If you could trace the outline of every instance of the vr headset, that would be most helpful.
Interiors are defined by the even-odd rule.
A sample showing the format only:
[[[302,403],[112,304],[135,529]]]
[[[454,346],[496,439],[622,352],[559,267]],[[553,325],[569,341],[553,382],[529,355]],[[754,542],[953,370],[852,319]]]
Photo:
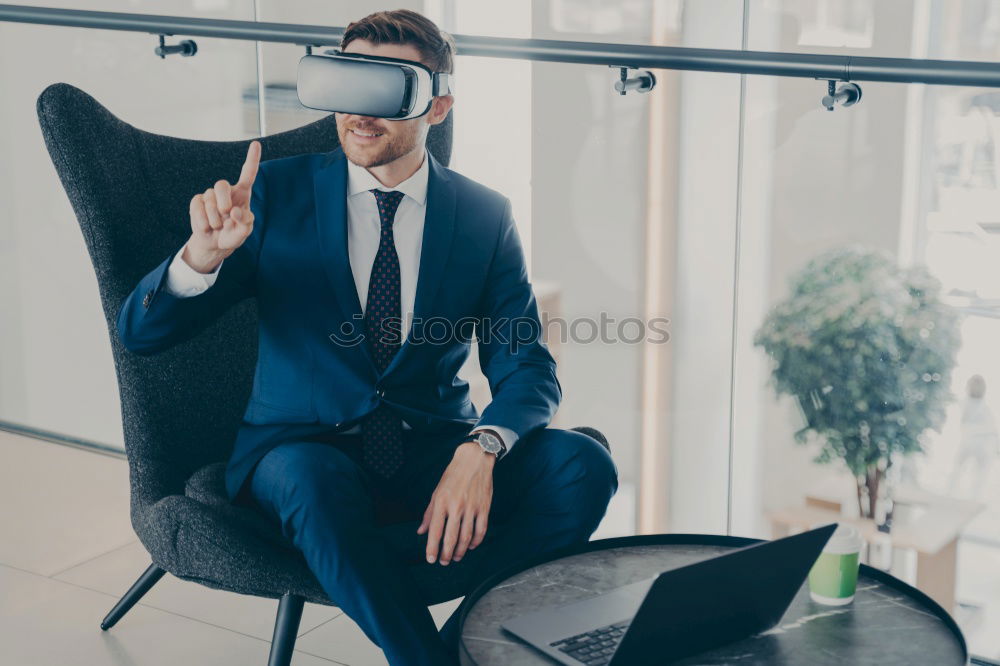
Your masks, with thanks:
[[[444,72],[433,72],[422,63],[401,59],[344,52],[332,50],[323,55],[306,55],[300,59],[297,72],[297,93],[300,103],[307,108],[399,120],[420,117],[429,111],[434,96],[453,94],[454,84],[453,77]]]

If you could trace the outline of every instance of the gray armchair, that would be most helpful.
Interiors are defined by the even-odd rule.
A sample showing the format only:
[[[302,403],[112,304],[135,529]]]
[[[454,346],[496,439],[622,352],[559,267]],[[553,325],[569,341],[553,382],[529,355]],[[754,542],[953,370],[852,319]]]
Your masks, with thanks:
[[[79,222],[96,273],[118,379],[130,482],[130,515],[133,528],[153,562],[101,623],[102,630],[111,628],[167,571],[182,579],[233,592],[280,599],[269,665],[289,664],[304,601],[333,605],[297,550],[263,514],[228,500],[222,476],[249,395],[256,358],[256,303],[250,298],[232,307],[200,335],[156,356],[143,357],[127,352],[118,339],[115,320],[119,305],[140,279],[189,236],[188,205],[190,195],[212,185],[218,178],[237,179],[250,141],[200,141],[145,132],[122,121],[84,91],[66,83],[47,86],[37,100],[37,112],[44,140]],[[260,139],[265,159],[333,150],[339,142],[333,113],[306,126]],[[412,564],[411,574],[429,606],[465,595],[476,581],[463,580],[456,568],[423,563]],[[406,515],[399,506],[377,506],[377,522],[391,544],[413,538],[413,524],[400,522]],[[444,166],[450,162],[452,115],[445,122],[430,129],[427,147]],[[604,436],[591,428],[578,428],[607,446]]]

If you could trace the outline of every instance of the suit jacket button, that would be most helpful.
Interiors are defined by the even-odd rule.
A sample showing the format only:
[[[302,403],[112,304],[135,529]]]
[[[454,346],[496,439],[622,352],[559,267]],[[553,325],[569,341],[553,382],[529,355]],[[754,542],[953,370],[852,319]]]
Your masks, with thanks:
[[[152,291],[146,293],[143,299],[142,303],[145,308],[148,308],[151,301],[151,300],[153,293]]]

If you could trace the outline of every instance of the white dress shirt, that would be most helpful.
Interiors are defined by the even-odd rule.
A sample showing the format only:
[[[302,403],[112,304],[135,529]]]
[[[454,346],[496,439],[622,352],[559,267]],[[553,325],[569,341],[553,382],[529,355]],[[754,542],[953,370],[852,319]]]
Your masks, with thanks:
[[[381,226],[376,200],[369,190],[400,191],[405,195],[401,200],[393,220],[393,237],[399,261],[403,338],[408,334],[412,321],[424,225],[429,167],[425,149],[422,165],[408,178],[393,188],[386,187],[365,168],[347,160],[348,174],[347,212],[348,220],[348,255],[362,311],[366,305],[370,274],[380,242]],[[205,274],[197,272],[182,259],[183,246],[169,265],[165,287],[168,292],[178,297],[196,296],[209,288],[215,283],[221,264],[211,273]],[[517,439],[516,433],[508,428],[490,425],[479,425],[473,431],[491,429],[499,434],[509,452]],[[360,426],[355,426],[344,433],[360,432]],[[410,425],[403,421],[403,427],[409,429]]]

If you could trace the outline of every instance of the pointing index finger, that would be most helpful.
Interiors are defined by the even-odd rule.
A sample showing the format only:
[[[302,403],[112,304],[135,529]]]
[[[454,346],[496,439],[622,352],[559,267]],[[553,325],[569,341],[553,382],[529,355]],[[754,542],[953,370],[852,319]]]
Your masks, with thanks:
[[[257,173],[261,154],[261,146],[260,142],[255,140],[250,143],[248,150],[247,157],[241,171],[240,177],[237,185],[249,187],[253,184]]]

